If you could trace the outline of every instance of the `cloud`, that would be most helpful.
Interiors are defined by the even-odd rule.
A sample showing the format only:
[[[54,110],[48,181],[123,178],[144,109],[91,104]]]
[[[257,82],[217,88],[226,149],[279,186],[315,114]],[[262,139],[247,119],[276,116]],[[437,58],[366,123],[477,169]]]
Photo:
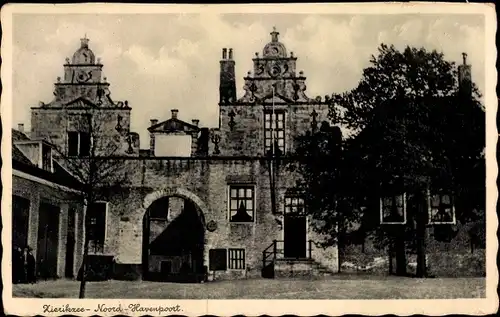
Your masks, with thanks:
[[[202,125],[215,127],[218,123],[218,97],[219,63],[222,47],[233,48],[236,65],[237,94],[243,94],[243,78],[253,67],[254,52],[262,53],[262,49],[269,40],[272,27],[277,26],[281,41],[298,57],[297,70],[303,70],[308,79],[307,90],[311,97],[345,91],[355,87],[372,54],[376,54],[379,43],[393,44],[399,48],[409,45],[444,51],[446,59],[461,62],[461,52],[466,51],[473,66],[473,76],[480,89],[484,89],[484,21],[477,17],[451,15],[445,16],[349,15],[304,15],[256,14],[222,15],[210,14],[82,15],[17,15],[14,19],[14,98],[13,125],[23,121],[29,128],[31,106],[37,105],[39,100],[49,102],[52,98],[53,84],[58,76],[62,76],[64,59],[71,56],[80,44],[79,39],[86,34],[90,39],[90,47],[104,64],[103,73],[111,84],[112,97],[116,100],[128,100],[132,108],[132,129],[141,134],[141,148],[149,145],[146,129],[151,118],[162,120],[169,118],[171,108],[177,108],[181,119],[188,121],[197,117]]]

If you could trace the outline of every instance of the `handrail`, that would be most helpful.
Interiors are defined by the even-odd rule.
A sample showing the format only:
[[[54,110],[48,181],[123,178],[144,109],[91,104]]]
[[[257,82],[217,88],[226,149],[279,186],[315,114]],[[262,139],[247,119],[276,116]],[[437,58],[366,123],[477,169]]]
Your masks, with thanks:
[[[272,244],[267,247],[263,252],[263,266],[265,267],[269,262],[272,263],[277,259],[277,254],[284,254],[284,249],[280,248],[279,250],[277,244],[279,243],[284,243],[284,240],[273,240]],[[307,243],[308,246],[307,251],[306,258],[308,259],[312,259],[312,251],[313,243],[316,247],[317,243],[316,242],[312,240],[308,240]]]

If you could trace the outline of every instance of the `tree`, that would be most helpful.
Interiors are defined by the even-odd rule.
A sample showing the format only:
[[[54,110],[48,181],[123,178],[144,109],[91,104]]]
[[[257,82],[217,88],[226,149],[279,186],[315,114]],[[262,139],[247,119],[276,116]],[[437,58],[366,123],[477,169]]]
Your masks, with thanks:
[[[342,179],[349,176],[343,172],[350,169],[342,167],[350,162],[342,157],[342,135],[339,127],[332,127],[324,121],[319,130],[308,131],[303,135],[298,136],[296,140],[297,144],[294,155],[297,159],[289,163],[288,167],[299,174],[300,178],[295,186],[297,190],[303,193],[307,208],[307,214],[311,216],[313,220],[311,224],[315,231],[325,238],[321,241],[316,242],[323,248],[334,245],[339,245],[339,255],[343,254],[343,247],[347,229],[352,219],[356,219],[358,210],[351,208],[353,204],[352,198],[345,194],[347,190]]]
[[[80,184],[79,192],[75,198],[83,203],[86,210],[84,218],[85,233],[79,297],[84,299],[88,269],[89,244],[93,235],[93,229],[89,215],[90,210],[99,200],[108,200],[111,194],[123,189],[128,181],[127,175],[123,160],[118,159],[124,147],[129,147],[124,151],[131,150],[131,136],[127,131],[121,130],[119,125],[115,128],[109,126],[110,119],[108,111],[95,108],[71,110],[66,111],[65,115],[70,123],[72,132],[68,132],[67,138],[72,139],[67,146],[56,140],[50,140],[56,153],[54,157]],[[76,139],[76,143],[70,142]]]
[[[353,192],[345,194],[357,200],[366,200],[367,206],[364,213],[379,214],[378,202],[380,197],[406,191],[408,200],[408,222],[404,225],[376,228],[381,234],[383,244],[395,247],[398,274],[405,274],[406,261],[404,240],[415,241],[417,252],[417,276],[426,276],[425,249],[425,233],[427,221],[426,196],[427,190],[439,189],[454,193],[457,205],[457,217],[462,221],[466,221],[472,210],[467,202],[476,193],[484,190],[484,181],[473,171],[484,164],[484,110],[478,100],[480,96],[476,87],[471,83],[471,95],[464,94],[457,80],[458,69],[454,63],[446,61],[442,53],[409,47],[401,52],[390,46],[382,44],[377,57],[373,56],[370,61],[371,65],[363,71],[362,79],[356,88],[343,94],[333,94],[329,115],[332,120],[345,126],[353,131],[353,136],[346,140],[345,155],[355,167],[350,181]],[[484,201],[476,199],[476,204],[484,206]]]

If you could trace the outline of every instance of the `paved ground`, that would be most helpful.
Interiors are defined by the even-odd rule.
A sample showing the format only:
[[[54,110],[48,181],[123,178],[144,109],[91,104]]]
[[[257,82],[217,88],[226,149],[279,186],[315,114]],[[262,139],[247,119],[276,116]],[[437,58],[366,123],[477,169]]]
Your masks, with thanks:
[[[238,298],[261,299],[409,299],[448,298],[479,298],[485,296],[485,278],[443,278],[425,279],[394,277],[349,276],[338,275],[321,280],[273,279],[252,279],[236,281],[224,281],[210,282],[203,284],[186,284],[134,281],[117,281],[91,282],[87,284],[87,298],[117,298],[138,299],[142,298],[157,299],[163,298],[174,299],[234,299]],[[79,282],[67,280],[43,281],[33,285],[13,285],[13,296],[18,297],[66,298],[78,298]]]

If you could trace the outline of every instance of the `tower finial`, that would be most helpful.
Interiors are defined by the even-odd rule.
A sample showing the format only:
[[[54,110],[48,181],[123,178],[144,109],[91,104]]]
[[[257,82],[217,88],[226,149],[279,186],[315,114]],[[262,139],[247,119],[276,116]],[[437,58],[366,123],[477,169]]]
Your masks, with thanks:
[[[276,26],[273,26],[273,32],[270,33],[272,37],[272,42],[278,42],[278,38],[279,32],[277,32]]]
[[[463,52],[462,54],[463,58],[463,64],[466,65],[467,53]]]
[[[87,36],[85,32],[84,38],[81,38],[81,47],[88,47],[89,38],[88,40]]]

